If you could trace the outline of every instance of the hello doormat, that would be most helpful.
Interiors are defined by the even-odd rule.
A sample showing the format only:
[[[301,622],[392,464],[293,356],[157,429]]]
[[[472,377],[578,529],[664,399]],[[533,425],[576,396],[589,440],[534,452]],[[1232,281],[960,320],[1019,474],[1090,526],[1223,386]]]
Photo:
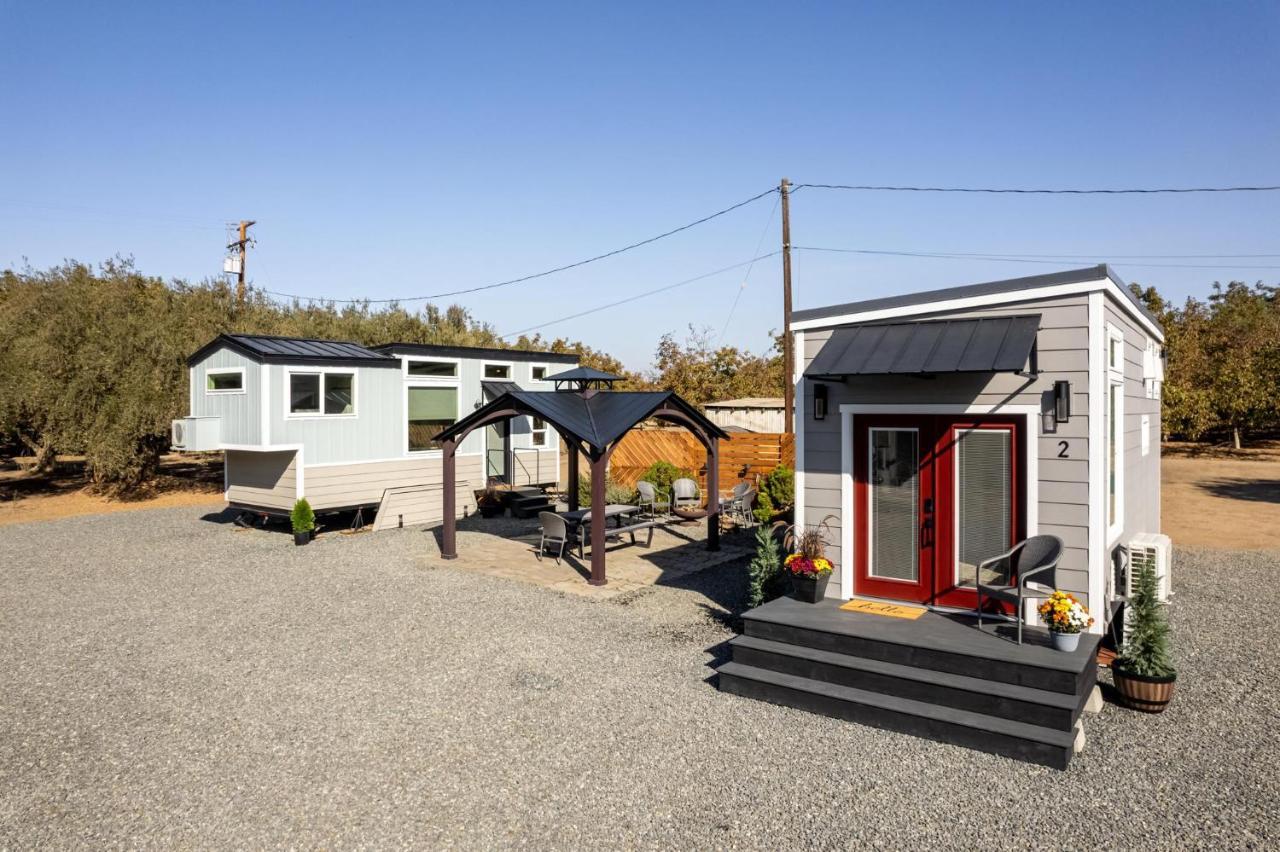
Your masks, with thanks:
[[[865,600],[853,599],[840,606],[841,610],[864,613],[911,620],[915,620],[927,612],[927,608],[907,605]]]

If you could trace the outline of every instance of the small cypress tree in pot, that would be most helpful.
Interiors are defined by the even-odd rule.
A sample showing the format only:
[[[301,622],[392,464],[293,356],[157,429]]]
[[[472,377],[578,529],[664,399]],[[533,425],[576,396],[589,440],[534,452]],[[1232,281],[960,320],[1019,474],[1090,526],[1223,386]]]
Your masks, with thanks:
[[[301,498],[296,501],[291,513],[291,521],[295,545],[299,546],[307,544],[311,539],[315,526],[315,519],[314,512],[305,498]]]
[[[1172,659],[1170,631],[1165,609],[1158,600],[1156,573],[1151,565],[1145,565],[1139,569],[1135,590],[1128,603],[1129,635],[1120,653],[1112,664],[1113,680],[1124,704],[1132,709],[1153,713],[1163,712],[1172,698],[1176,674]]]

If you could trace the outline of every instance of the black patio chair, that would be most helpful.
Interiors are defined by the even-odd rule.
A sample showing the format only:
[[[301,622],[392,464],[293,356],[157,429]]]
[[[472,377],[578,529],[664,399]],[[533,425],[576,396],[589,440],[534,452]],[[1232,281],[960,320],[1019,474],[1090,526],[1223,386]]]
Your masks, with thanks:
[[[1023,600],[1049,598],[1056,586],[1056,570],[1063,548],[1062,540],[1052,535],[1038,535],[1020,542],[1007,552],[983,561],[977,567],[975,579],[978,600],[977,604],[978,624],[981,629],[983,616],[982,605],[984,597],[1014,604],[1016,608],[1014,617],[1017,623],[1017,644],[1022,645],[1024,619]],[[1002,566],[1003,583],[983,583],[983,571],[998,565]]]

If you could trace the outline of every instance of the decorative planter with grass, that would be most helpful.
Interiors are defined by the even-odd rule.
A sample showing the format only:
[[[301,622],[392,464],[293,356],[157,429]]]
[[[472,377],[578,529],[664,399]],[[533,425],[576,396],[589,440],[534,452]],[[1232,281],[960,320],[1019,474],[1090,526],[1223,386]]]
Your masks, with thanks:
[[[1071,593],[1056,590],[1039,606],[1038,611],[1050,632],[1053,647],[1057,650],[1065,652],[1073,652],[1078,648],[1080,633],[1095,622],[1086,609]]]
[[[477,496],[477,509],[483,518],[493,518],[502,514],[505,510],[502,498],[496,488],[489,486]]]
[[[1176,678],[1171,649],[1170,631],[1165,610],[1157,598],[1157,580],[1153,566],[1145,565],[1139,571],[1134,592],[1128,603],[1128,638],[1112,665],[1113,681],[1123,704],[1131,709],[1151,713],[1163,712],[1172,699]]]
[[[307,544],[313,536],[315,527],[315,519],[314,512],[305,498],[300,498],[295,503],[290,516],[295,546],[301,546]]]
[[[784,569],[791,581],[794,598],[811,604],[823,600],[833,567],[832,563],[825,557],[825,542],[822,536],[822,530],[826,525],[825,519],[819,526],[798,532],[792,527],[786,538],[792,552],[784,559]]]

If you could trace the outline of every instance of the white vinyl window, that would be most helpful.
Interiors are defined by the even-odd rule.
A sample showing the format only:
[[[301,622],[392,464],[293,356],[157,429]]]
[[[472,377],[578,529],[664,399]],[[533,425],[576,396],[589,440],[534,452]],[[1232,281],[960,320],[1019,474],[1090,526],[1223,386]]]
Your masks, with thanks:
[[[546,421],[538,417],[534,416],[532,419],[532,426],[531,430],[532,438],[532,446],[536,448],[547,448],[551,446],[550,431]]]
[[[237,367],[235,368],[213,368],[206,370],[206,394],[241,394],[245,392],[245,377],[243,368]]]
[[[407,415],[407,448],[410,453],[439,450],[442,444],[434,438],[438,433],[457,421],[459,389],[455,386],[441,386],[413,385],[406,388]]]
[[[1118,538],[1123,529],[1124,501],[1124,345],[1123,332],[1109,323],[1106,328],[1106,351],[1107,377],[1104,405],[1105,465],[1105,493],[1108,542],[1112,542]]]
[[[530,367],[531,377],[531,381],[537,383],[544,383],[548,381],[548,377],[552,374],[550,369],[547,365],[535,364]]]
[[[458,378],[458,362],[453,360],[407,358],[405,362],[405,374],[407,378],[420,379],[452,380]]]
[[[512,373],[512,365],[509,363],[504,363],[484,362],[482,366],[482,379],[488,380],[510,381]]]
[[[287,413],[290,417],[356,416],[356,380],[354,372],[342,371],[291,371],[287,373],[288,383]]]

